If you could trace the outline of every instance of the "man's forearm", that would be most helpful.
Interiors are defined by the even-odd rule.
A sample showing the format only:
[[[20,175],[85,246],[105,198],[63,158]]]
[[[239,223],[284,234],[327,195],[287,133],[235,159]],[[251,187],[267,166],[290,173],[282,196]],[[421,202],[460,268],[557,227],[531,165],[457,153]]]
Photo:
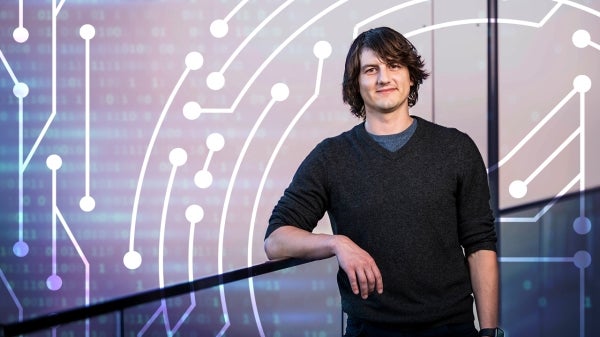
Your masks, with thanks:
[[[499,278],[497,257],[496,252],[488,250],[481,250],[472,254],[468,257],[471,279],[479,322],[480,328],[494,328],[498,326],[498,310]]]
[[[264,243],[264,246],[267,257],[271,260],[287,258],[322,259],[334,256],[333,239],[333,235],[325,234],[316,234],[291,226],[285,226],[277,229],[271,233]]]
[[[374,259],[364,250],[347,237],[343,235],[315,234],[292,226],[284,226],[273,231],[265,241],[265,251],[269,259],[295,258],[314,259],[322,259],[336,256],[339,264],[346,274],[353,292],[365,299],[373,292],[383,293],[383,282],[381,273]]]

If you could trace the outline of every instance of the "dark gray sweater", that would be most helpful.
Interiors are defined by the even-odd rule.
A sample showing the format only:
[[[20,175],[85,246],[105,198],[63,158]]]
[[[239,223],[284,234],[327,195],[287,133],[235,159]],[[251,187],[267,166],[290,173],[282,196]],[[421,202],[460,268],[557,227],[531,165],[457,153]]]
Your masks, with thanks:
[[[338,283],[342,300],[342,309],[350,315],[359,319],[396,325],[408,329],[473,321],[471,287],[466,256],[480,249],[496,250],[496,237],[493,218],[489,203],[489,190],[485,167],[477,147],[467,135],[457,130],[440,126],[414,116],[418,121],[417,129],[405,146],[394,152],[384,149],[369,136],[362,123],[336,137],[326,139],[316,146],[299,167],[291,183],[273,210],[265,238],[277,228],[286,225],[293,225],[311,232],[327,211],[330,218],[333,233],[346,235],[373,257],[382,273],[384,288],[383,295],[373,294],[365,301],[352,293],[346,274],[341,269],[338,273]]]

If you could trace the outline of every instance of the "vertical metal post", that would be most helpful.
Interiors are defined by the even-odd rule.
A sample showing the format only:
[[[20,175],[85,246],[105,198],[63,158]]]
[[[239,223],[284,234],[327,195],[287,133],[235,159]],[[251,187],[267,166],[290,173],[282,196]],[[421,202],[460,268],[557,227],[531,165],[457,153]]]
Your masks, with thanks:
[[[488,69],[487,75],[488,87],[488,167],[496,167],[499,161],[499,136],[498,99],[498,47],[497,0],[488,0],[488,43],[487,47]],[[491,205],[495,217],[499,218],[499,212],[498,189],[499,179],[498,169],[494,169],[489,171],[489,180],[491,196]]]
[[[118,333],[117,335],[120,337],[125,337],[125,326],[124,313],[124,309],[120,309],[122,310],[117,311],[118,318],[118,322],[119,326],[117,331]]]
[[[500,214],[499,209],[499,169],[497,165],[499,161],[499,125],[498,62],[498,4],[497,0],[487,0],[488,23],[487,26],[488,33],[487,50],[488,66],[487,70],[488,90],[488,168],[496,167],[496,169],[490,170],[488,176],[490,189],[491,207],[496,221],[496,230],[498,238],[498,255],[500,256],[501,239],[499,221]],[[501,311],[499,309],[499,321]]]

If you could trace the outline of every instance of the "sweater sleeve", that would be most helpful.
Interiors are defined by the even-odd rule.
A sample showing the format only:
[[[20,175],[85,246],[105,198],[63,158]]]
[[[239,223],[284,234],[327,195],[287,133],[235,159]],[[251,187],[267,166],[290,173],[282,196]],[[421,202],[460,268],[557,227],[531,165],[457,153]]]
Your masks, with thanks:
[[[318,222],[324,215],[326,211],[328,203],[327,184],[327,174],[324,155],[325,152],[323,142],[311,151],[298,168],[290,184],[285,190],[283,195],[273,209],[265,235],[265,239],[276,229],[283,226],[291,225],[307,231],[312,231],[316,226]]]
[[[466,256],[467,256],[479,250],[491,250],[496,251],[496,243],[497,239],[494,224],[494,219],[492,211],[490,207],[490,194],[486,169],[480,153],[476,145],[468,135],[461,133],[462,142],[459,148],[459,154],[457,157],[459,170],[457,199],[458,231],[460,243],[464,247]]]

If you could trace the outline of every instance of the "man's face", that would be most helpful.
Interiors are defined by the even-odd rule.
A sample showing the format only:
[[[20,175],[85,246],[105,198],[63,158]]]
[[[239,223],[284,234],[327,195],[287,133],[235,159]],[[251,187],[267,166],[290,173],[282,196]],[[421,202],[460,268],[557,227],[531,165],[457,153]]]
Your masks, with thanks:
[[[365,105],[366,114],[388,114],[394,112],[404,112],[408,113],[408,97],[412,83],[408,70],[404,65],[398,64],[387,64],[381,60],[379,56],[371,49],[364,48],[361,52],[360,57],[360,73],[358,78],[360,93]]]

